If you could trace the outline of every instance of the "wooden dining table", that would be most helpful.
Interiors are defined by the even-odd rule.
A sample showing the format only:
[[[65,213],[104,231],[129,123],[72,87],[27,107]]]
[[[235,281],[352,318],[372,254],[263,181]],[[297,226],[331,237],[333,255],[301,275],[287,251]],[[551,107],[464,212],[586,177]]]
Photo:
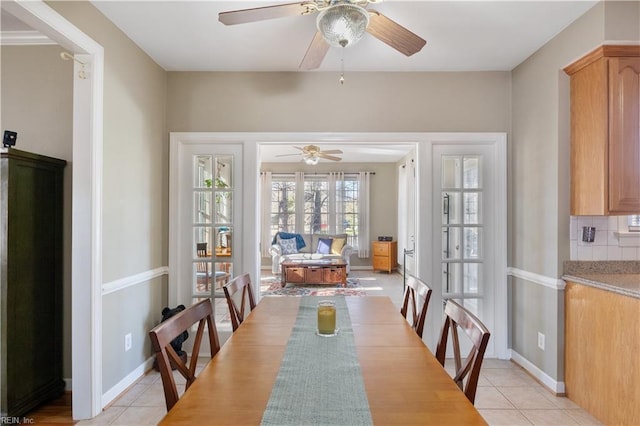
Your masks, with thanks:
[[[356,350],[372,418],[374,425],[404,424],[409,425],[466,425],[487,424],[479,413],[453,381],[423,342],[412,329],[389,298],[381,296],[345,297],[351,321]],[[186,424],[241,425],[259,425],[268,403],[297,316],[300,303],[300,297],[265,297],[201,372],[196,380],[161,421],[162,425]]]

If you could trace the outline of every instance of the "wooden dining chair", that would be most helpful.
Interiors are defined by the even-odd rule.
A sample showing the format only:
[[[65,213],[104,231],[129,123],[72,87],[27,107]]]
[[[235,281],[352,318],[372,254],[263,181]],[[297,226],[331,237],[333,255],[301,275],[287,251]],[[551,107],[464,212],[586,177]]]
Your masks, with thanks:
[[[155,353],[162,380],[166,405],[168,412],[175,405],[179,398],[172,370],[173,364],[186,380],[185,392],[196,379],[195,371],[201,343],[204,333],[205,322],[207,327],[211,358],[215,356],[220,348],[219,340],[213,317],[212,301],[208,298],[171,317],[154,328],[149,333],[153,349]],[[170,343],[185,331],[189,330],[197,322],[198,326],[189,363],[188,365],[182,361]]]
[[[204,259],[201,261],[195,262],[196,275],[197,281],[197,292],[206,292],[210,291],[211,281],[211,277],[210,264],[208,259]],[[198,258],[207,258],[207,243],[196,243],[196,254]]]
[[[236,331],[240,324],[244,321],[245,315],[245,308],[247,301],[249,304],[249,312],[253,310],[256,305],[251,286],[250,273],[246,273],[233,279],[223,286],[224,293],[226,298],[230,313],[233,331]],[[234,296],[236,293],[241,292],[241,300],[240,307],[234,302]]]
[[[426,318],[428,306],[432,292],[432,289],[419,279],[412,275],[407,275],[406,286],[402,305],[400,313],[406,318],[409,314],[409,310],[411,315],[411,323],[412,327],[416,332],[420,338],[422,338],[424,326]]]
[[[452,300],[447,300],[445,307],[445,320],[436,350],[436,357],[444,368],[447,348],[448,333],[451,332],[455,364],[455,375],[453,379],[458,386],[465,394],[471,403],[474,403],[478,380],[484,355],[490,336],[490,332],[478,318],[462,306]],[[458,336],[458,327],[462,330],[473,344],[463,366],[460,353],[460,344]],[[464,385],[465,378],[467,379]]]

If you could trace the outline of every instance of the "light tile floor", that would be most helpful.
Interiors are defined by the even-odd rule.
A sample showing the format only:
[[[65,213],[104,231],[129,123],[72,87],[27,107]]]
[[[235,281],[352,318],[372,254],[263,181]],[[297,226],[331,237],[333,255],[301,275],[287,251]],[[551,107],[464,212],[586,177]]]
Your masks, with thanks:
[[[486,359],[483,364],[475,404],[481,414],[490,425],[596,425],[601,423],[567,398],[555,396],[525,372],[522,368],[510,361]],[[166,412],[162,383],[159,374],[152,370],[132,386],[98,416],[90,420],[78,422],[77,425],[156,425]],[[373,273],[369,271],[352,271],[350,277],[359,277],[361,285],[369,295],[388,295],[399,308],[402,298],[402,277],[398,274]],[[230,333],[230,326],[227,313],[228,309],[223,299],[217,299],[216,304],[216,320],[219,327],[221,340],[225,340]],[[184,380],[179,373],[173,373],[181,393],[184,389]],[[265,271],[262,278],[271,276]],[[205,359],[199,366],[200,369],[206,363]],[[447,366],[447,371],[451,372],[451,368]]]

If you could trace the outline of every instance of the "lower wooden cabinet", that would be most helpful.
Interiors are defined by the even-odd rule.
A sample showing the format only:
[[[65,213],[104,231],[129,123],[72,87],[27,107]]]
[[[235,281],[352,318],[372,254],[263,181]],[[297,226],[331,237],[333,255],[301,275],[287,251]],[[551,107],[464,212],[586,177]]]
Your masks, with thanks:
[[[637,425],[640,418],[640,365],[638,361],[640,350],[640,299],[568,281],[565,290],[565,385],[567,397],[583,408],[603,423],[609,425]]]
[[[397,259],[397,241],[375,241],[372,243],[373,263],[373,267],[374,271],[377,270],[390,272],[398,266]]]

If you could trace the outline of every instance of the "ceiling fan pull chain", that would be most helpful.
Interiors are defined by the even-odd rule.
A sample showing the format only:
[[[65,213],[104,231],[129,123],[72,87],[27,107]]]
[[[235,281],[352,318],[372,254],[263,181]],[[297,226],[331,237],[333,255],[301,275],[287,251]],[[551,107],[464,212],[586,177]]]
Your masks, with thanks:
[[[342,86],[344,83],[344,50],[345,50],[343,46],[342,50],[341,67],[341,73],[339,81]]]

